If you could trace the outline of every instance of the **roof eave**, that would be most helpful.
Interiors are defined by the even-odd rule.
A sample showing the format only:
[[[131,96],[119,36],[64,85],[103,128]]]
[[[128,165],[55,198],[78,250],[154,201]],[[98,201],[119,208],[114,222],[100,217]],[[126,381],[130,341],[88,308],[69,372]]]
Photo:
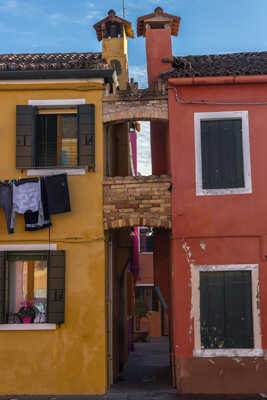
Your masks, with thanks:
[[[22,80],[39,79],[43,80],[50,79],[78,79],[102,78],[106,81],[112,83],[114,80],[114,70],[110,69],[81,69],[73,70],[70,69],[66,70],[39,70],[17,71],[0,71],[0,80]]]
[[[180,86],[215,85],[222,85],[245,84],[267,84],[267,74],[264,75],[239,75],[223,76],[195,77],[173,77],[175,78],[169,77],[168,80],[168,84],[175,86]]]

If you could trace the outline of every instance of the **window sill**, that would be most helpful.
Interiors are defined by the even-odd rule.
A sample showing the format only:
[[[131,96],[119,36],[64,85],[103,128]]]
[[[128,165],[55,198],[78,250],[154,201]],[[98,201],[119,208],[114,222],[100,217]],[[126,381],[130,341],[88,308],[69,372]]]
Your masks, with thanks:
[[[41,168],[37,168],[35,169],[28,169],[27,172],[27,176],[37,176],[35,175],[42,176],[55,175],[64,173],[68,175],[85,175],[86,171],[86,169],[84,168],[57,168],[51,169]]]
[[[0,324],[0,331],[5,331],[24,330],[22,331],[29,330],[29,331],[36,330],[56,330],[56,324],[52,323],[31,323],[27,324]]]
[[[215,189],[203,189],[199,187],[197,189],[196,195],[199,196],[203,196],[222,195],[231,195],[238,194],[236,195],[245,194],[251,194],[252,192],[252,190],[251,185],[250,187],[236,188]]]
[[[261,357],[265,354],[264,353],[262,349],[205,349],[201,350],[194,350],[193,352],[193,356],[196,357],[211,357],[209,358],[216,357]]]

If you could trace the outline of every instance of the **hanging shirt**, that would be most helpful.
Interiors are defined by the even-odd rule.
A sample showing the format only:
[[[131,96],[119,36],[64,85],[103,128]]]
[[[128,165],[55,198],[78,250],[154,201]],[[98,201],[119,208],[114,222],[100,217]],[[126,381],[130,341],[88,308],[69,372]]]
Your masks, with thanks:
[[[12,184],[13,190],[13,199],[11,219],[11,229],[14,229],[15,221],[15,213],[24,214],[25,222],[25,230],[38,230],[43,228],[49,226],[48,221],[45,220],[44,215],[41,192],[41,186],[39,178],[31,178],[27,179],[22,179]]]

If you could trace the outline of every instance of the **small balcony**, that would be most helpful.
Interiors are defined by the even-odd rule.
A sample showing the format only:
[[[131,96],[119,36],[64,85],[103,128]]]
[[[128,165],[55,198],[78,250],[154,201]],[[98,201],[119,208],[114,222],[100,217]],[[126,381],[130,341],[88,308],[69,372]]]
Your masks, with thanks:
[[[171,177],[166,175],[158,176],[140,176],[134,177],[130,176],[124,177],[110,177],[104,178],[103,186],[104,194],[104,230],[123,228],[125,227],[144,226],[167,229],[171,229]]]

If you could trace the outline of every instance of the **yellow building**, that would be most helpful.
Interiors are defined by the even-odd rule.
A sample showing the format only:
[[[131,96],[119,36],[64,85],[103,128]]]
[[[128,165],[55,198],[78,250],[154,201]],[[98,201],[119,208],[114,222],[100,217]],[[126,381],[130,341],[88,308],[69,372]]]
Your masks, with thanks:
[[[47,394],[101,394],[107,390],[108,381],[107,358],[105,243],[102,216],[102,186],[104,171],[104,138],[102,120],[102,105],[103,89],[112,91],[116,77],[114,60],[121,58],[121,77],[128,78],[127,57],[119,52],[114,57],[106,59],[99,53],[42,54],[0,55],[0,96],[1,114],[0,135],[1,139],[0,156],[0,226],[0,395]],[[31,225],[20,208],[15,218],[14,233],[8,233],[7,226],[13,218],[10,214],[8,190],[13,187],[13,205],[18,182],[23,184],[31,182],[21,180],[35,177],[52,176],[63,173],[67,174],[71,211],[50,216],[52,227],[33,231],[25,231],[25,227]],[[22,323],[22,302],[35,303],[35,316],[30,323]],[[125,44],[126,21],[122,26],[122,38]],[[113,40],[122,39],[112,35],[107,38],[112,47]],[[106,41],[106,53],[110,51]]]

